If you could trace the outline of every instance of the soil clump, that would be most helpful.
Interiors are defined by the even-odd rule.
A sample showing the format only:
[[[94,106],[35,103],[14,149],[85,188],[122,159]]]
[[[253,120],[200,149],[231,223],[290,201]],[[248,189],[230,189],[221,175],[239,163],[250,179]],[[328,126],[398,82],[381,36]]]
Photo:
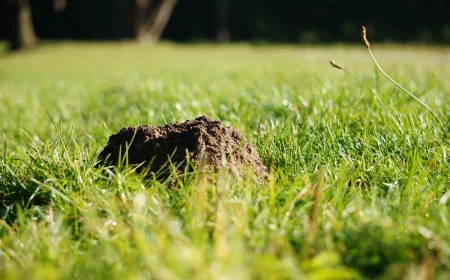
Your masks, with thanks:
[[[165,180],[171,175],[170,168],[174,169],[178,175],[192,170],[189,163],[198,168],[202,165],[209,171],[217,172],[223,167],[236,177],[243,177],[247,170],[251,170],[255,177],[265,181],[268,177],[267,168],[262,162],[254,147],[248,141],[244,140],[239,131],[232,127],[224,127],[220,121],[215,121],[207,117],[203,116],[181,123],[174,123],[159,127],[148,125],[122,128],[118,133],[110,136],[107,144],[99,156],[97,166],[117,166],[120,161],[126,162],[130,165],[136,165],[139,172],[145,171],[146,175],[154,172],[159,180]]]

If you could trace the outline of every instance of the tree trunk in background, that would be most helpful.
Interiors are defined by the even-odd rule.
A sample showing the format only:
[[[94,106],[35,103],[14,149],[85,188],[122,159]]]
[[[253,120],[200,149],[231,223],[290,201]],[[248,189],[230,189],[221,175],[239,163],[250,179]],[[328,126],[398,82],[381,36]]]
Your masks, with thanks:
[[[31,15],[31,11],[28,0],[22,0],[21,3],[19,21],[19,35],[22,48],[25,48],[30,47],[36,45],[37,41],[36,35],[35,34]]]
[[[156,10],[155,11],[154,19],[155,20],[149,19],[153,21],[152,27],[150,33],[151,34],[149,39],[154,42],[158,41],[160,38],[169,20],[175,6],[177,2],[177,0],[163,0],[159,5],[158,9]]]
[[[218,43],[222,43],[231,41],[230,40],[230,36],[228,28],[228,0],[216,0],[217,10],[217,32],[216,39]]]
[[[128,0],[134,2],[128,6],[132,6],[132,15],[131,20],[132,22],[133,34],[139,42],[148,42],[153,43],[159,41],[160,38],[169,20],[173,10],[178,0]]]
[[[9,28],[8,28],[10,48],[12,50],[17,50],[34,46],[37,42],[37,39],[35,35],[31,15],[31,10],[29,5],[28,0],[7,0],[8,12],[8,22]]]

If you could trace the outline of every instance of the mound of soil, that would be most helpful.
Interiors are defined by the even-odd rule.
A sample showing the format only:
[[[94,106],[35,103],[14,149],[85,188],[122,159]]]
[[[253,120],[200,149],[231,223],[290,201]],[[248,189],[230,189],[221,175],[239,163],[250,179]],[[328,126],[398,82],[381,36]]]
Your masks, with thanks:
[[[138,165],[137,171],[155,172],[160,180],[165,180],[170,175],[169,166],[175,169],[178,175],[184,173],[188,167],[186,162],[191,162],[197,168],[204,163],[209,170],[216,172],[224,167],[234,175],[242,177],[248,167],[259,178],[264,180],[268,178],[267,168],[263,164],[257,153],[250,143],[244,140],[239,131],[231,127],[225,127],[219,122],[203,116],[183,123],[178,122],[160,127],[149,125],[123,128],[117,133],[109,137],[109,141],[99,156],[99,162],[97,166],[116,166],[120,159],[127,156],[128,164]],[[128,149],[128,153],[124,152]]]

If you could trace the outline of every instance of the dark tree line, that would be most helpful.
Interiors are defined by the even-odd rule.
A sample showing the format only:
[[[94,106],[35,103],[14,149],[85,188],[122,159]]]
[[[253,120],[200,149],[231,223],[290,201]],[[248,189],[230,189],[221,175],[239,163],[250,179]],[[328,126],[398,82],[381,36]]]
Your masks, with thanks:
[[[64,38],[94,40],[113,40],[127,38],[135,38],[142,41],[156,41],[161,38],[178,41],[207,40],[227,41],[228,39],[285,42],[301,42],[316,43],[359,41],[359,25],[365,25],[369,28],[371,40],[404,41],[414,41],[450,43],[450,0],[381,0],[370,2],[355,0],[305,0],[301,1],[293,0],[278,1],[260,0],[0,0],[0,10],[2,21],[0,28],[0,37],[16,38],[13,46],[32,43],[32,35],[28,41],[21,37],[34,30],[39,38],[48,39]],[[25,19],[32,18],[33,29],[22,27],[28,24],[12,26],[11,22],[17,22],[15,18]]]
[[[290,42],[338,42],[359,41],[359,26],[366,25],[369,29],[371,39],[381,41],[387,40],[403,42],[408,41],[445,42],[450,43],[450,0],[383,0],[371,1],[349,0],[306,0],[298,1],[294,0],[276,1],[241,0],[230,0],[230,33],[232,38],[236,40],[260,39],[273,41]]]
[[[40,37],[56,39],[64,38],[87,39],[120,39],[124,37],[133,37],[140,41],[151,42],[158,41],[171,16],[173,10],[178,0],[99,0],[95,1],[71,0],[3,0],[6,31],[6,36],[9,40],[11,49],[16,50],[34,45],[36,41],[35,30]]]

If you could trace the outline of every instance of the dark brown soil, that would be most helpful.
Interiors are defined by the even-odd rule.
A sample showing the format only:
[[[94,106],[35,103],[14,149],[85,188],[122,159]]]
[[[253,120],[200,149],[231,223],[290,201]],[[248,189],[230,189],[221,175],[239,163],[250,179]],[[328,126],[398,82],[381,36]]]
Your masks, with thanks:
[[[264,180],[268,178],[267,168],[263,164],[257,153],[250,143],[244,140],[239,131],[231,127],[225,127],[219,122],[203,116],[183,123],[176,123],[156,128],[150,125],[123,128],[116,134],[109,137],[108,144],[100,154],[98,166],[117,165],[120,158],[125,158],[124,154],[128,146],[128,164],[141,166],[136,169],[140,171],[153,172],[162,180],[167,179],[170,173],[169,166],[175,169],[177,174],[182,174],[188,169],[187,162],[191,162],[197,169],[203,161],[207,169],[217,173],[223,166],[234,175],[241,177],[246,174],[246,170],[252,170],[256,177]],[[222,158],[227,159],[224,166]]]

